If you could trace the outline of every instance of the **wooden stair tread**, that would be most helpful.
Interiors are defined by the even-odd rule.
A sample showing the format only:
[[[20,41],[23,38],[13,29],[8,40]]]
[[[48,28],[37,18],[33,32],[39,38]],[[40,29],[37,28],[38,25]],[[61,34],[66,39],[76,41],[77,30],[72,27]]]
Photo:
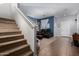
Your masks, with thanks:
[[[0,36],[0,39],[10,37],[22,36],[22,34],[15,34],[17,35],[12,35]]]
[[[10,50],[2,52],[1,51],[0,55],[4,56],[2,55],[9,55],[11,53],[16,52],[17,54],[16,50],[17,51],[26,47],[30,45],[26,44],[21,46],[20,46]]]
[[[12,28],[4,28],[6,29],[0,28],[0,31],[19,31],[19,28],[16,29]]]
[[[9,31],[0,31],[0,33],[5,33],[12,32],[10,33],[15,32],[22,32],[18,30],[10,31],[12,30],[7,30]]]
[[[0,28],[18,28],[15,26],[9,26],[5,25],[7,26],[0,26]]]
[[[8,24],[4,23],[0,23],[0,26],[17,26],[16,24],[12,24],[6,23]]]
[[[16,27],[0,27],[0,29],[19,29]]]
[[[34,53],[30,50],[30,51],[27,52],[21,55],[25,56],[28,56]]]
[[[16,43],[23,41],[27,41],[24,39],[20,39],[18,40],[10,41],[8,42],[0,43],[0,48],[2,46],[11,44]]]
[[[0,36],[12,35],[21,34],[21,31],[17,30],[18,31],[0,31]]]
[[[17,25],[16,24],[6,23],[1,22],[0,24],[0,28],[17,28]]]
[[[1,25],[0,23],[0,28],[19,28],[17,26],[9,25]]]

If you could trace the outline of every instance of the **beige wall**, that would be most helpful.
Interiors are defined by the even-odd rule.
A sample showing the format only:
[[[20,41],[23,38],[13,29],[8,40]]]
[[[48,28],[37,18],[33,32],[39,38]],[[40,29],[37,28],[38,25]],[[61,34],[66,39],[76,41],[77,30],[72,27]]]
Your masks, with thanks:
[[[9,3],[3,3],[5,4],[0,4],[0,17],[12,19],[12,13],[11,4]]]

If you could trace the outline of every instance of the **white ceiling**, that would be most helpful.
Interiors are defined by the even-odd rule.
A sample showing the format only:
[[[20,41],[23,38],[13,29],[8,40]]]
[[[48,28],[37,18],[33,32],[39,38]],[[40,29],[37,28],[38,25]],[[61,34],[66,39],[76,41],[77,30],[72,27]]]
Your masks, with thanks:
[[[61,17],[66,16],[77,15],[79,12],[79,3],[24,3],[26,4],[23,3],[19,5],[22,6],[23,6],[25,11],[25,14],[32,17],[37,18],[41,18],[49,16]]]

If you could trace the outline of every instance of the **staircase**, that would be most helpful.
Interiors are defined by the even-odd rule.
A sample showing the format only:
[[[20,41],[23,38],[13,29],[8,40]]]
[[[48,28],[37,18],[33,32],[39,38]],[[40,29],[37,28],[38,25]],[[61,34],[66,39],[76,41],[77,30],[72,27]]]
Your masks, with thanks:
[[[27,42],[24,38],[24,37],[21,33],[21,32],[17,27],[15,21],[13,20],[8,19],[0,18],[0,56],[32,56],[33,54],[33,53],[30,48],[30,47],[27,43]]]

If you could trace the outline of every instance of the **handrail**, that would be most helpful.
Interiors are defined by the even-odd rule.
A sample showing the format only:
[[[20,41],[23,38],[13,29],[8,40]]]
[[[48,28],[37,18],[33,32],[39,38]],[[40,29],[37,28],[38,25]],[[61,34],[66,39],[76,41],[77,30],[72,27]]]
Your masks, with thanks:
[[[30,25],[32,29],[36,27],[34,23],[33,25],[32,22],[28,20],[28,19],[17,6],[16,9],[26,20],[29,25]]]

